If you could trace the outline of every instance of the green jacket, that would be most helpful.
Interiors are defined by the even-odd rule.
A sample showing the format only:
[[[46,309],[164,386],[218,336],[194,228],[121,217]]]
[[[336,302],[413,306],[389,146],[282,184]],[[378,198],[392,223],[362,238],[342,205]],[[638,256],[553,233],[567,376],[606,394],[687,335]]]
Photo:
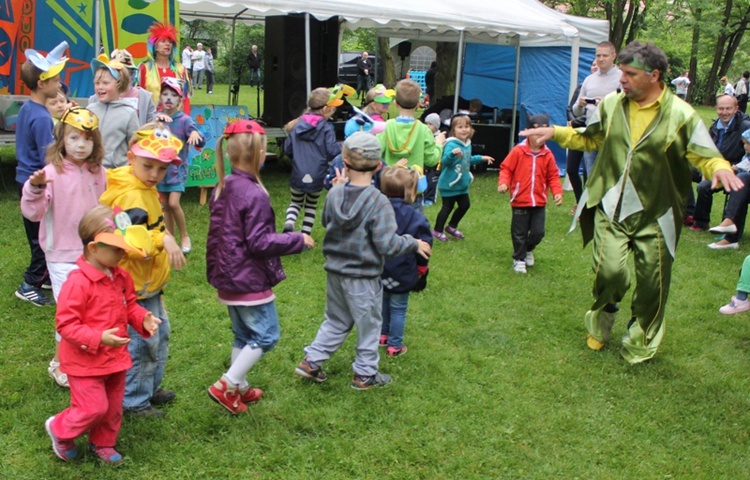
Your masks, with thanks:
[[[621,222],[631,215],[641,213],[645,222],[658,222],[673,258],[691,185],[691,163],[710,179],[716,170],[724,169],[731,170],[729,163],[721,157],[699,115],[686,103],[680,100],[667,88],[660,100],[658,112],[637,143],[632,144],[629,123],[629,100],[624,93],[613,93],[604,98],[584,130],[576,131],[570,128],[556,128],[554,140],[564,147],[585,150],[598,150],[597,160],[587,182],[586,189],[581,199],[581,226],[585,245],[593,238],[593,215],[596,207],[600,206],[612,221]]]
[[[401,118],[391,119],[386,122],[385,130],[377,135],[380,142],[382,155],[386,164],[391,166],[403,158],[407,158],[409,167],[416,165],[423,170],[425,166],[431,167],[437,165],[441,159],[443,148],[435,143],[434,137],[430,129],[419,120],[406,121]]]

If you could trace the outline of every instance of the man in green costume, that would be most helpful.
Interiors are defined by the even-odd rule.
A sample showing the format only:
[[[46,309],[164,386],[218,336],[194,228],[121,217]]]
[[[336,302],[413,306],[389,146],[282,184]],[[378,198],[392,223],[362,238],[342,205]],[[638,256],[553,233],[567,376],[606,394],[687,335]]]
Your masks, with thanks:
[[[673,94],[663,82],[669,64],[663,51],[651,43],[643,44],[637,41],[628,45],[619,54],[622,92],[605,96],[583,130],[559,126],[521,131],[520,136],[540,135],[538,142],[552,140],[567,148],[586,151],[599,150],[598,156],[581,199],[571,231],[579,219],[585,245],[593,239],[594,304],[586,314],[587,344],[593,350],[601,350],[609,339],[619,303],[628,290],[631,282],[627,256],[633,252],[636,282],[631,305],[632,313],[620,354],[630,363],[639,363],[653,358],[664,335],[664,310],[669,290],[672,267],[688,194],[691,188],[691,163],[712,181],[713,188],[720,184],[727,190],[737,190],[743,185],[715,147],[703,122],[693,108]]]

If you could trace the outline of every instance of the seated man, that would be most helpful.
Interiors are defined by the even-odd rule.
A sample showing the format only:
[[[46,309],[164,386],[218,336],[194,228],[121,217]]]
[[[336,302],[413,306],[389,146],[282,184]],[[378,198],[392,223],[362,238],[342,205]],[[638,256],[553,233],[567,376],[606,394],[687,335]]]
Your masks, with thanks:
[[[750,116],[739,111],[737,99],[730,95],[722,95],[717,98],[716,110],[718,117],[709,130],[710,135],[723,157],[733,165],[737,164],[742,158],[744,154],[742,139],[742,132],[750,128]],[[709,226],[713,194],[724,189],[712,190],[710,180],[703,179],[698,185],[694,217],[694,223],[690,228],[695,231],[707,230]]]

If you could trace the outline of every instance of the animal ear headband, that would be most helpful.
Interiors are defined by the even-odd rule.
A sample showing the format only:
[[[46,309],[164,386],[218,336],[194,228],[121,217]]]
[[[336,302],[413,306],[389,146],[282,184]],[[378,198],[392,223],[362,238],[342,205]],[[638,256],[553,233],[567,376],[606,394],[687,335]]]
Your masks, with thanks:
[[[54,77],[60,73],[64,67],[68,59],[64,54],[69,46],[67,42],[63,41],[47,54],[47,57],[43,56],[37,51],[33,49],[27,49],[24,53],[27,59],[36,67],[42,71],[42,73],[39,78],[43,81]]]

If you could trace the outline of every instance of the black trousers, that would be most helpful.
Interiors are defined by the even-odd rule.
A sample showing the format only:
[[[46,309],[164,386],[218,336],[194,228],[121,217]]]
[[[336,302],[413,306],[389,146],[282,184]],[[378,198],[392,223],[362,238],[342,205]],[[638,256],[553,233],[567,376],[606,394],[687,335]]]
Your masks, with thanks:
[[[442,197],[442,207],[436,218],[434,229],[438,232],[443,232],[446,220],[453,210],[454,206],[458,205],[449,222],[448,223],[451,227],[456,228],[463,217],[470,207],[470,199],[468,194],[446,197]]]
[[[527,252],[531,252],[542,240],[545,235],[545,207],[528,207],[524,208],[512,208],[511,235],[514,252],[512,256],[514,260],[525,260]]]
[[[47,273],[45,254],[40,245],[39,238],[39,234],[40,222],[33,222],[23,217],[24,228],[29,245],[31,256],[30,263],[23,276],[25,283],[37,287],[41,286],[42,282],[46,279]],[[17,186],[20,198],[22,194],[23,184],[17,182]]]

